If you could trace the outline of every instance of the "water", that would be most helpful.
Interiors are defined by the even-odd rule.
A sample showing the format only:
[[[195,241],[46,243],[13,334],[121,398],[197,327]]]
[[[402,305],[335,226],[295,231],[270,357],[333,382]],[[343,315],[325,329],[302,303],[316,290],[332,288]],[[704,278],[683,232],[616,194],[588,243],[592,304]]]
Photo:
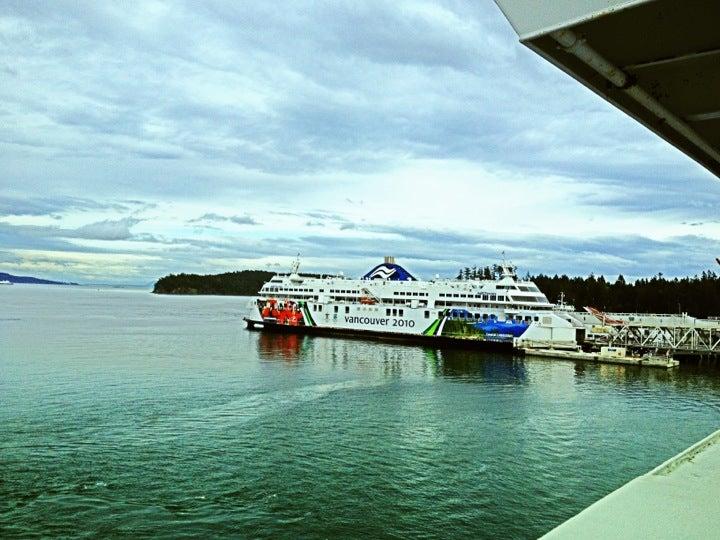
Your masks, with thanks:
[[[535,538],[606,494],[720,427],[720,373],[688,368],[672,371],[537,359],[356,340],[267,335],[246,331],[241,324],[248,299],[225,297],[162,297],[143,292],[15,285],[0,290],[0,537],[111,536],[305,538]]]

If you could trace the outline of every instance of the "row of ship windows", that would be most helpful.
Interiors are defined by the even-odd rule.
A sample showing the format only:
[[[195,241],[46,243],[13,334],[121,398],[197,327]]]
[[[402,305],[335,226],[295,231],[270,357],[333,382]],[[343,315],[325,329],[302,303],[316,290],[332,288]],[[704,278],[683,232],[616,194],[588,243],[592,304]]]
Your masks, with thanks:
[[[466,317],[455,317],[455,318],[480,320],[481,319],[485,321],[489,320],[493,320],[497,319],[497,315],[493,314],[482,313],[467,313]],[[521,322],[523,321],[528,323],[534,321],[539,321],[539,316],[528,316],[516,315],[514,316],[507,316],[507,320],[511,320]],[[426,313],[426,318],[428,318],[427,311]]]
[[[517,290],[527,292],[541,292],[538,288],[533,286],[513,285],[496,285],[496,289],[501,290]]]
[[[455,298],[478,298],[478,299],[494,301],[495,300],[504,301],[505,299],[504,295],[486,294],[475,294],[447,293],[440,293],[439,295],[440,297]]]
[[[462,301],[452,300],[445,301],[439,300],[435,302],[435,306],[440,307],[467,306],[472,307],[489,307],[472,298],[470,298]],[[318,295],[296,294],[291,294],[287,296],[295,299],[310,300],[319,300]],[[397,304],[406,305],[406,299],[402,298],[395,299],[391,298],[382,298],[382,304]],[[337,302],[357,302],[357,298],[347,297],[335,297],[333,300]],[[531,303],[538,303],[533,299],[527,298],[515,300],[526,304]],[[497,298],[498,301],[504,301],[507,299],[500,294]],[[519,305],[506,306],[512,308],[520,308]],[[426,305],[426,301],[422,300],[420,305]],[[495,299],[491,298],[485,301],[495,301]],[[506,301],[513,301],[509,296]]]
[[[396,308],[386,308],[386,316],[404,316],[404,310]],[[323,305],[319,304],[312,304],[312,310],[318,312],[323,312]],[[333,306],[333,311],[336,315],[340,310],[340,306]],[[344,306],[344,313],[349,315],[350,311],[350,306]],[[429,316],[429,312],[425,311],[427,319]],[[362,310],[362,307],[359,308]]]
[[[485,294],[478,294],[446,293],[440,293],[438,297],[445,298],[474,298],[486,301],[506,301],[505,295]],[[310,293],[315,292],[310,288],[294,288],[270,287],[266,289],[268,293]],[[405,293],[394,291],[393,295],[397,296],[402,295],[406,297],[427,297],[429,293],[421,292],[409,292]],[[331,289],[329,293],[360,294],[358,291],[342,290]],[[543,300],[531,297],[521,299],[525,302],[534,303]],[[323,293],[325,289],[319,289],[318,293]]]
[[[453,307],[464,306],[475,309],[482,308],[490,308],[493,306],[485,304],[481,304],[477,302],[458,302],[452,301],[446,302],[442,301],[438,301],[434,303],[436,307]],[[509,304],[502,307],[509,309],[521,309],[528,306],[523,306],[519,304]],[[552,309],[551,307],[547,306],[533,306],[532,310],[533,309],[539,310]],[[524,301],[525,304],[533,302],[528,302]]]
[[[295,288],[273,287],[269,287],[265,290],[268,292],[315,292],[311,289],[307,288]],[[324,289],[320,289],[319,292],[324,292]]]

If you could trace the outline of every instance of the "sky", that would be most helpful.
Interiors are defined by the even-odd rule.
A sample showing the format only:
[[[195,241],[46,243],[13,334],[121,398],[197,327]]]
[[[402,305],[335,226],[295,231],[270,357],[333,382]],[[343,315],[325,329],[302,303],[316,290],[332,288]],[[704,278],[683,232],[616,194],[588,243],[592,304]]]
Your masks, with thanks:
[[[299,252],[302,270],[360,275],[390,254],[418,276],[455,275],[460,267],[498,263],[503,253],[524,273],[615,276],[692,275],[712,268],[720,249],[720,181],[690,159],[520,44],[496,5],[488,0],[289,1],[83,2],[17,0],[0,3],[0,272],[90,283],[149,284],[169,272],[215,273],[245,269],[286,270]]]

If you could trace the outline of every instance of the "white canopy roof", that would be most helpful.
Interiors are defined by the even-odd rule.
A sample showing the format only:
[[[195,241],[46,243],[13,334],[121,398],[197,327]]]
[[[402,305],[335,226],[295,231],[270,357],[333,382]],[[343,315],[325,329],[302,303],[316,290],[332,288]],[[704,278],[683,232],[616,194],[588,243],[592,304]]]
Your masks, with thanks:
[[[681,150],[720,177],[720,0],[496,0],[523,43]]]

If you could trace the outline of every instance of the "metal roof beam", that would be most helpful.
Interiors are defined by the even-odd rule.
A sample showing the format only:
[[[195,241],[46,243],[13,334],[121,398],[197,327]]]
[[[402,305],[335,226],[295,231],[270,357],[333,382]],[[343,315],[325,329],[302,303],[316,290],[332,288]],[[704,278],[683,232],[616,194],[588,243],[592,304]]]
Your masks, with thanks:
[[[615,86],[629,95],[637,102],[705,152],[720,164],[720,153],[712,147],[692,128],[635,83],[635,79],[607,60],[597,52],[584,40],[579,38],[573,31],[565,29],[550,33],[551,35],[565,51],[573,55],[607,79]]]
[[[648,67],[651,67],[692,60],[720,54],[720,49],[713,49],[710,50],[676,56],[653,60],[627,65],[622,68],[630,70],[636,70]]]
[[[524,44],[707,168],[720,178],[720,34],[717,23],[720,18],[720,0],[696,0],[685,2],[674,0],[495,0],[518,34]]]

